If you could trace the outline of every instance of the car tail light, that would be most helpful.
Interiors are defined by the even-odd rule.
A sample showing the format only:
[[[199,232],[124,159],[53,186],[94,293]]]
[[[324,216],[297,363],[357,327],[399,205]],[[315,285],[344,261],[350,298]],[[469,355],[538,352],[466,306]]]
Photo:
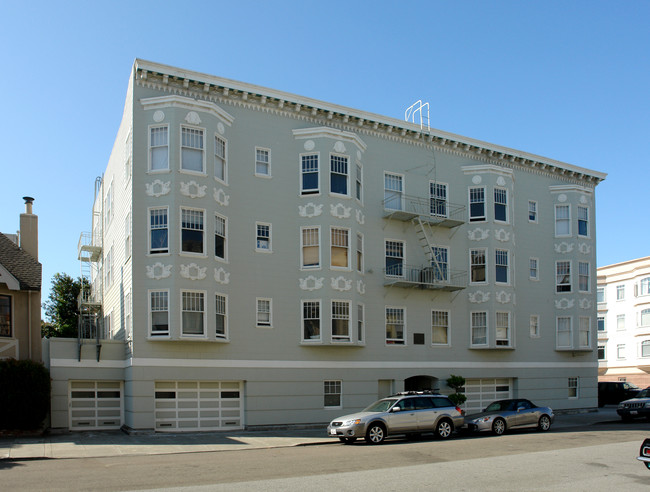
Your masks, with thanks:
[[[650,458],[650,444],[643,446],[641,452],[642,456]]]
[[[460,407],[456,406],[455,408],[460,414],[464,416],[465,414],[464,409],[463,411]]]

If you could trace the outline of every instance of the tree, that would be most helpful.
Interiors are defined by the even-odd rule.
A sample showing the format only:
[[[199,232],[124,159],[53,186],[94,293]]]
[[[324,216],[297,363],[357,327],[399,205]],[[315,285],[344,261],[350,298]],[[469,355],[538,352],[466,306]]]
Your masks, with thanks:
[[[455,375],[452,374],[446,381],[448,386],[456,391],[448,396],[449,398],[454,404],[459,406],[463,404],[467,399],[466,395],[462,392],[466,381],[464,377]]]
[[[55,337],[76,338],[78,335],[78,298],[81,288],[82,282],[80,278],[76,280],[64,273],[57,273],[53,276],[52,285],[48,300],[44,303],[45,313],[50,325],[47,331],[48,336]]]

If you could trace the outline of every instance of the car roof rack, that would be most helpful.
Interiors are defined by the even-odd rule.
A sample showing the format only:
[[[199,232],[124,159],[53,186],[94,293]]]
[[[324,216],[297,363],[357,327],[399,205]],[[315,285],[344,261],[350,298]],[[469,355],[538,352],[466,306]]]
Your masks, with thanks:
[[[390,396],[398,396],[419,395],[434,395],[441,396],[438,390],[421,390],[417,391],[405,391],[396,393]]]

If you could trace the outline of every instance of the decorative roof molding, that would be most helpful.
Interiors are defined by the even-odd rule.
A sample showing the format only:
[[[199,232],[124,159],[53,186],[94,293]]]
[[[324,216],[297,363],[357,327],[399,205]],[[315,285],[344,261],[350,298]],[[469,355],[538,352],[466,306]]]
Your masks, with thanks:
[[[549,186],[549,191],[552,193],[559,193],[574,192],[588,194],[590,195],[593,194],[594,190],[583,186],[575,185],[556,185],[552,186]]]
[[[367,149],[367,145],[355,133],[344,131],[329,127],[315,127],[316,128],[293,129],[293,134],[296,139],[323,138],[329,138],[341,141],[344,141],[352,143],[357,146],[358,149],[363,152]]]
[[[145,110],[150,110],[174,107],[196,111],[200,111],[211,114],[221,120],[228,125],[231,126],[234,121],[234,117],[224,110],[215,104],[210,102],[195,99],[178,95],[172,95],[168,96],[161,96],[141,99],[140,102]]]
[[[136,84],[184,95],[189,99],[195,98],[200,99],[226,104],[277,114],[315,124],[326,123],[343,131],[352,129],[357,133],[370,135],[458,155],[511,169],[515,167],[538,174],[543,174],[567,181],[580,182],[593,187],[606,178],[607,174],[544,157],[461,136],[435,129],[424,131],[416,124],[385,116],[354,109],[263,87],[138,59],[135,59],[133,70]]]
[[[0,284],[5,283],[8,289],[16,291],[20,289],[20,282],[5,268],[0,263]]]
[[[482,174],[486,173],[503,175],[511,179],[514,173],[512,169],[494,165],[490,164],[486,164],[484,165],[480,165],[462,166],[461,168],[464,174]]]

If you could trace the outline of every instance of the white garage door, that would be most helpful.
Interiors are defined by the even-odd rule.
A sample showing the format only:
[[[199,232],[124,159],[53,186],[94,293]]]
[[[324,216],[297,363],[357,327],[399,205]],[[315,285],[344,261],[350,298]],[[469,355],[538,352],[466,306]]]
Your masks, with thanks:
[[[467,400],[464,406],[466,414],[470,414],[480,412],[490,403],[496,400],[513,398],[512,394],[513,380],[508,378],[502,378],[494,379],[467,379],[465,386],[465,393]]]
[[[122,394],[122,382],[118,381],[69,381],[69,430],[119,429],[122,424]]]
[[[242,382],[206,381],[157,381],[155,385],[155,426],[157,431],[202,431],[232,429],[243,429]]]

